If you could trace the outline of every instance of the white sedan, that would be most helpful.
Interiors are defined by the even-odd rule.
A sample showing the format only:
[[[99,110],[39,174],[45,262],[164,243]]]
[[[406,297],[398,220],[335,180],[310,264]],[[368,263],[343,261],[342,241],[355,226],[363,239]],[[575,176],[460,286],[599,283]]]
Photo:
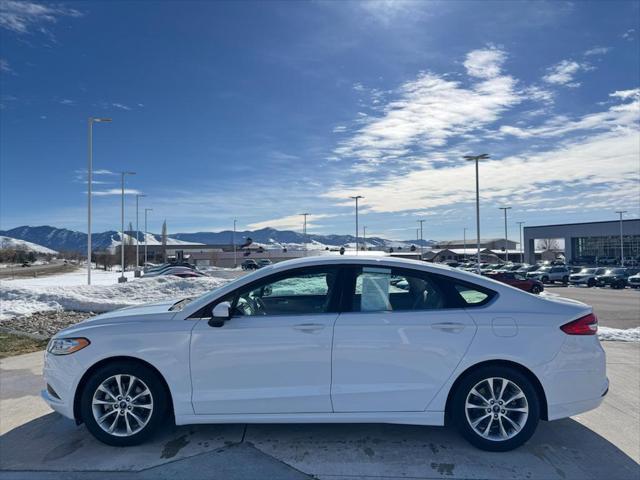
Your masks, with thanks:
[[[55,411],[84,424],[95,437],[109,445],[135,445],[150,437],[166,418],[174,417],[176,424],[325,422],[454,425],[475,447],[496,451],[512,450],[532,437],[539,420],[556,420],[598,407],[608,389],[604,352],[597,338],[597,319],[589,306],[571,300],[533,295],[484,277],[443,266],[390,258],[371,259],[338,256],[300,259],[274,264],[238,279],[199,298],[127,308],[95,317],[60,332],[48,344],[44,370],[46,388],[41,395]]]

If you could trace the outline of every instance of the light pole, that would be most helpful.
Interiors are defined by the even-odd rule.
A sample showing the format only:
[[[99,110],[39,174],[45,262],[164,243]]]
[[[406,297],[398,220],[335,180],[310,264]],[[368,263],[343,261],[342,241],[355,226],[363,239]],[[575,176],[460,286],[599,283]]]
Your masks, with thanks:
[[[109,118],[99,118],[89,117],[88,120],[88,202],[87,251],[87,285],[91,284],[92,249],[91,229],[92,211],[92,162],[93,164],[92,155],[92,135],[93,123],[107,123],[113,121]]]
[[[145,208],[144,211],[145,218],[144,223],[144,262],[143,267],[146,266],[147,260],[148,262],[147,247],[147,237],[148,233],[147,224],[147,214],[148,212],[154,210],[151,208]]]
[[[139,198],[147,196],[144,194],[136,194],[135,199],[136,197],[136,263],[135,274],[134,272],[135,277],[140,277],[139,262]]]
[[[462,158],[468,161],[475,161],[476,185],[476,213],[477,235],[477,271],[480,275],[480,261],[481,257],[480,250],[480,218],[479,195],[479,160],[489,159],[489,154],[481,154],[479,155],[467,155]]]
[[[300,215],[304,216],[303,217],[303,248],[305,256],[306,256],[307,252],[307,217],[311,214],[307,213],[301,213]]]
[[[504,211],[504,216],[505,236],[505,262],[508,262],[508,243],[507,222],[507,211],[512,208],[510,207],[500,207],[498,208]]]
[[[359,199],[365,198],[363,196],[359,195],[355,196],[351,196],[350,198],[355,200],[355,216],[356,234],[355,238],[356,248],[356,256],[358,253],[359,248],[358,239],[359,230],[358,223],[358,205]]]
[[[621,256],[621,267],[624,267],[624,253],[623,232],[623,214],[628,212],[626,211],[616,211],[619,215],[620,240]]]
[[[420,259],[423,260],[423,224],[425,220],[421,219],[423,220],[417,220],[417,221],[420,225]]]
[[[237,268],[237,259],[236,240],[235,241],[236,233],[236,229],[237,219],[233,219],[233,236],[232,241],[233,245],[234,263],[234,268]]]
[[[521,221],[517,222],[515,222],[519,225],[520,243],[520,255],[521,263],[524,263],[523,243],[523,229],[522,225],[527,222]]]
[[[121,277],[118,278],[118,283],[125,283],[127,280],[125,276],[125,257],[124,222],[125,198],[125,182],[124,184],[125,175],[135,175],[135,172],[121,172]]]
[[[467,229],[465,226],[463,229],[463,257],[466,261],[466,233]]]

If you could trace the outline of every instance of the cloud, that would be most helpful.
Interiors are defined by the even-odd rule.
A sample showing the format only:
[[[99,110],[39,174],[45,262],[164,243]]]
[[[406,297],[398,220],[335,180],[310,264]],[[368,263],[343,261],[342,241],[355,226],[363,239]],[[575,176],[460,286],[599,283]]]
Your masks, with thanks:
[[[113,196],[122,194],[122,190],[119,188],[115,188],[106,190],[98,191],[94,191],[91,193],[95,196]],[[125,188],[124,192],[126,196],[127,195],[135,195],[143,193],[136,189],[129,189]]]
[[[585,57],[586,56],[592,56],[603,55],[609,52],[612,49],[609,47],[594,47],[584,52]]]
[[[633,128],[640,119],[640,89],[632,89],[634,90],[617,91],[609,95],[624,100],[633,100],[632,102],[614,105],[605,111],[587,114],[578,119],[571,119],[563,115],[558,115],[547,120],[539,126],[527,128],[523,128],[506,125],[500,127],[500,133],[521,138],[532,138],[557,137],[580,131],[614,130],[624,128]]]
[[[130,111],[131,109],[132,108],[128,106],[121,103],[112,103],[111,105],[116,108],[123,110]]]
[[[589,65],[571,60],[562,60],[562,61],[548,69],[548,73],[543,78],[544,81],[551,84],[562,85],[570,87],[577,87],[581,84],[573,81],[576,74],[581,71],[587,70],[591,68]]]
[[[3,72],[8,73],[12,73],[13,71],[9,64],[7,60],[3,58],[0,58],[0,71]]]
[[[633,29],[629,29],[621,35],[622,38],[629,41],[633,41],[635,37],[636,30],[632,28]]]
[[[371,115],[362,114],[358,120],[361,127],[349,138],[341,142],[333,152],[332,159],[353,159],[360,171],[369,171],[384,163],[402,161],[420,152],[444,146],[450,138],[467,134],[498,119],[502,112],[521,101],[522,97],[516,90],[516,81],[510,75],[500,75],[499,66],[506,55],[490,47],[486,56],[479,50],[472,52],[473,65],[468,68],[483,79],[466,88],[460,83],[432,73],[421,73],[416,79],[405,82],[396,92],[396,99],[383,106]]]
[[[621,206],[635,201],[640,184],[639,173],[640,143],[638,139],[638,128],[640,124],[640,90],[634,89],[614,92],[611,96],[622,102],[600,112],[595,112],[573,119],[566,116],[557,115],[538,126],[527,128],[504,126],[499,130],[502,135],[513,135],[525,138],[560,138],[544,148],[531,146],[528,151],[482,162],[480,169],[481,203],[494,205],[509,202],[531,210],[574,204],[577,197],[586,208],[602,208],[603,204]],[[363,194],[362,213],[413,213],[472,203],[475,195],[474,166],[457,158],[459,152],[450,150],[441,154],[450,157],[450,163],[436,165],[433,154],[428,153],[418,158],[413,169],[407,172],[393,172],[382,178],[367,178],[358,182],[335,185],[324,196],[335,201],[337,205],[346,205],[344,199],[355,194]]]
[[[635,89],[616,91],[610,94],[610,97],[616,97],[624,100],[636,98],[634,99],[640,99],[640,88]]]
[[[259,229],[266,228],[302,230],[303,224],[303,216],[300,214],[295,214],[284,217],[248,224],[247,227],[254,230]],[[307,229],[313,226],[316,220],[336,216],[331,214],[312,214],[307,217]]]
[[[467,71],[468,75],[480,78],[492,78],[496,77],[500,74],[502,65],[506,59],[506,52],[495,47],[490,47],[490,48],[475,50],[468,53],[464,65]]]
[[[20,34],[24,34],[37,29],[42,32],[46,32],[45,24],[56,23],[60,17],[78,17],[82,16],[82,12],[56,4],[45,4],[27,1],[5,0],[0,0],[0,27]]]

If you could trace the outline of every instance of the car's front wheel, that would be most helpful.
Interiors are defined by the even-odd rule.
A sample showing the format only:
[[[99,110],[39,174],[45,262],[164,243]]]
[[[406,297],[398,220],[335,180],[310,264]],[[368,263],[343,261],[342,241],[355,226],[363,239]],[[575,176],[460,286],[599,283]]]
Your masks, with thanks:
[[[169,401],[165,386],[155,371],[142,364],[125,361],[118,361],[104,366],[95,371],[85,385],[80,399],[81,416],[89,431],[101,442],[115,446],[127,446],[140,444],[152,436],[156,429],[166,417]]]
[[[469,442],[478,448],[490,451],[506,451],[514,449],[526,442],[533,435],[538,423],[540,415],[539,400],[535,389],[528,377],[516,369],[505,366],[486,366],[473,371],[462,379],[454,394],[451,414],[458,429]]]
[[[533,285],[531,289],[531,293],[536,294],[540,294],[542,290],[542,288],[538,285]]]

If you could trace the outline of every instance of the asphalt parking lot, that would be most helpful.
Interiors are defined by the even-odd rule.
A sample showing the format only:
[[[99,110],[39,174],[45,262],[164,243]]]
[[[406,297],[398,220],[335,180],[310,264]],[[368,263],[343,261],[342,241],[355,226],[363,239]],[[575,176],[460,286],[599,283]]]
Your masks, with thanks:
[[[425,479],[514,479],[640,479],[640,343],[604,342],[608,357],[608,373],[611,383],[610,392],[599,409],[570,419],[541,423],[536,434],[524,447],[509,453],[488,453],[473,449],[450,428],[371,424],[357,425],[225,425],[166,427],[153,442],[136,447],[124,448],[109,447],[98,442],[81,426],[54,413],[40,400],[42,352],[7,358],[0,362],[0,479],[56,479],[62,477],[72,479],[163,479],[167,478],[214,479],[314,478],[327,479],[389,479],[402,478]]]
[[[640,289],[616,289],[595,287],[591,288],[585,287],[554,285],[545,285],[546,294],[555,294],[583,302],[592,306],[599,320],[599,324],[607,327],[627,329],[640,326]]]

